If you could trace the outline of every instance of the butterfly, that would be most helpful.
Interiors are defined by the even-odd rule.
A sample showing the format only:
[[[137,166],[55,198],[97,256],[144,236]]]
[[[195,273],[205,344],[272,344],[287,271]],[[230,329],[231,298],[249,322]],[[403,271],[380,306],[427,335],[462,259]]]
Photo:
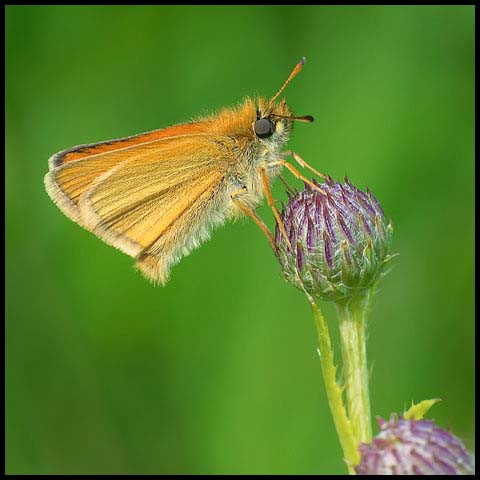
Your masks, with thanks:
[[[73,147],[54,154],[49,160],[49,171],[44,178],[47,194],[65,215],[109,244],[134,258],[138,268],[151,282],[163,284],[167,282],[172,266],[207,239],[213,229],[228,220],[246,214],[254,220],[264,233],[274,249],[272,234],[254,211],[265,195],[285,237],[287,236],[271,195],[270,183],[285,168],[315,188],[319,189],[283,158],[289,154],[301,165],[320,175],[294,152],[282,150],[289,138],[294,121],[313,122],[312,116],[293,116],[285,100],[278,98],[288,83],[301,69],[305,62],[304,57],[295,67],[278,92],[270,99],[248,97],[240,104],[190,122],[123,138]]]

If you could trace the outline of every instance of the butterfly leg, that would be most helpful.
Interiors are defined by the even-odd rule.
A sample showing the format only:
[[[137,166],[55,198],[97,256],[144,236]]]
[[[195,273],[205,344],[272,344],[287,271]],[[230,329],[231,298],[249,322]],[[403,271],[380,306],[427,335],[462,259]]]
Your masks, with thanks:
[[[256,213],[255,211],[245,204],[238,199],[237,197],[243,193],[245,193],[246,187],[244,187],[236,191],[235,191],[230,195],[233,202],[237,207],[251,218],[259,227],[266,236],[273,251],[276,252],[276,249],[273,237],[271,233],[268,228],[262,220]]]
[[[268,203],[273,212],[278,225],[291,251],[293,251],[293,249],[286,231],[285,227],[278,211],[275,205],[274,200],[272,196],[268,179],[264,167],[260,167],[259,170]]]
[[[284,160],[277,160],[279,161],[275,161],[268,164],[268,167],[278,166],[279,165],[283,166],[289,170],[294,176],[302,180],[314,189],[325,195],[326,195],[324,191],[319,186],[314,184],[313,182],[309,180],[304,176],[292,165],[286,161]]]
[[[315,174],[324,179],[328,179],[328,176],[324,174],[319,172],[311,166],[296,153],[291,150],[282,153],[282,155],[287,156],[292,156],[298,164],[304,168],[308,169]]]
[[[294,195],[295,193],[295,191],[288,183],[283,177],[280,173],[278,176],[281,181],[284,185],[290,195]]]

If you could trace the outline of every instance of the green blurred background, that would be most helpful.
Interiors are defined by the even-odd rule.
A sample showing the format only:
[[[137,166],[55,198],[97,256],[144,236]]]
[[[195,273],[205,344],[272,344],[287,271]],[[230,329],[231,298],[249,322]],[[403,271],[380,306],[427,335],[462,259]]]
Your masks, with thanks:
[[[309,63],[284,93],[295,113],[315,115],[315,124],[298,124],[289,145],[314,166],[340,180],[346,173],[360,189],[369,185],[396,226],[392,250],[400,253],[393,271],[380,285],[371,314],[368,348],[373,415],[389,416],[415,401],[436,397],[444,399],[428,415],[474,446],[474,7],[410,7],[236,6],[52,7],[10,6],[6,8],[6,466],[8,474],[70,474],[75,473],[306,474],[346,472],[326,400],[316,349],[315,329],[306,299],[282,280],[279,267],[259,229],[247,220],[224,226],[209,241],[176,266],[166,288],[152,287],[132,267],[132,260],[64,217],[45,193],[43,181],[49,155],[74,145],[110,139],[168,126],[234,103],[251,93],[274,94],[299,58],[305,54]],[[265,204],[258,211],[272,227],[274,218]],[[326,306],[332,331],[336,331],[334,311]],[[276,182],[274,196],[284,198],[282,183]]]

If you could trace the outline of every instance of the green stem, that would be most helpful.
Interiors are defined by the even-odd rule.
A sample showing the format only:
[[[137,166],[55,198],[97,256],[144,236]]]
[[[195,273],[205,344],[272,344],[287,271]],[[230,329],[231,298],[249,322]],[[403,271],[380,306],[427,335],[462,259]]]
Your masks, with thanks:
[[[361,442],[370,443],[372,438],[370,405],[368,383],[368,374],[366,350],[366,320],[370,296],[370,292],[364,296],[354,298],[345,303],[336,303],[340,324],[340,332],[347,404],[348,416],[351,422],[357,444]]]
[[[336,429],[347,465],[350,473],[353,473],[353,465],[357,464],[360,459],[357,449],[358,444],[344,406],[342,396],[342,390],[336,380],[336,368],[327,324],[318,306],[310,299],[311,308],[313,313],[318,334],[321,367],[328,400]]]

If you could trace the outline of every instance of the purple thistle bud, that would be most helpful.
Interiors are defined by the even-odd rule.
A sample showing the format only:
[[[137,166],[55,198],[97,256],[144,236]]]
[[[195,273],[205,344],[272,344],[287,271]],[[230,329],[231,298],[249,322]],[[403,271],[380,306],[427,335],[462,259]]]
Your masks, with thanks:
[[[288,203],[282,210],[281,217],[293,249],[290,249],[286,240],[277,224],[275,234],[275,242],[277,253],[285,278],[294,285],[321,300],[341,301],[361,293],[370,288],[384,272],[387,261],[391,258],[388,254],[392,228],[388,225],[380,205],[371,192],[364,193],[356,187],[345,177],[345,183],[341,184],[328,177],[324,184],[312,181],[321,191],[309,185],[302,191],[289,196]]]
[[[354,468],[357,475],[470,475],[475,473],[474,457],[470,454],[461,440],[448,431],[436,426],[433,421],[408,419],[401,417],[398,421],[393,414],[388,422],[379,418],[380,433],[368,444],[361,444],[359,448],[361,456],[361,462]]]

